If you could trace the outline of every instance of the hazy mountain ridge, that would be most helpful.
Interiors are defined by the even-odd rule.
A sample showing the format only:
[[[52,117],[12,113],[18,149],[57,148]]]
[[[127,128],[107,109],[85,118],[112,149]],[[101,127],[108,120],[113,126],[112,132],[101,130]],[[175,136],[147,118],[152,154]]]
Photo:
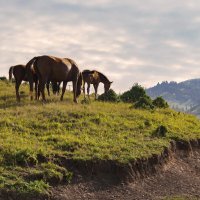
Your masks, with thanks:
[[[161,96],[168,102],[171,107],[177,110],[183,111],[194,114],[200,116],[200,79],[190,79],[192,80],[187,80],[179,83],[172,81],[171,82],[163,81],[162,83],[158,83],[156,86],[149,88],[146,90],[147,94],[153,98],[156,98],[157,96]]]

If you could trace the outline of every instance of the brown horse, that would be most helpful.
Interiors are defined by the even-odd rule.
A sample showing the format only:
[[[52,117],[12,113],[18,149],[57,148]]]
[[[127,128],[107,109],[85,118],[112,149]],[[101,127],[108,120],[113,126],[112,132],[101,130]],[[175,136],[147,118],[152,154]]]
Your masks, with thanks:
[[[87,91],[88,97],[89,99],[90,85],[91,84],[93,84],[95,92],[95,99],[97,99],[97,92],[99,84],[101,81],[104,85],[104,92],[107,92],[109,90],[112,83],[112,82],[109,81],[107,77],[103,74],[95,70],[89,71],[91,70],[85,70],[82,72],[83,80],[83,85],[84,99],[85,97],[85,83],[87,83]]]
[[[23,80],[24,81],[28,81],[28,78],[26,72],[26,66],[24,65],[14,65],[16,66],[11,66],[9,69],[9,80],[12,81],[12,75],[13,75],[15,79],[15,83],[16,97],[17,101],[20,101],[19,88]],[[36,73],[35,73],[32,68],[31,71],[33,76],[33,80],[35,84],[35,99],[39,98],[38,97],[37,92],[38,83],[38,79]],[[58,83],[52,83],[52,85],[53,93],[59,92],[58,91]],[[50,92],[49,87],[50,83],[48,80],[48,84],[47,82],[46,86],[48,93],[49,97],[50,96]]]
[[[82,76],[82,75],[76,63],[72,60],[68,58],[58,58],[58,57],[43,55],[45,56],[41,56],[35,57],[28,62],[26,66],[27,72],[30,85],[30,91],[32,94],[33,88],[33,79],[31,71],[32,67],[35,71],[38,77],[39,81],[39,85],[38,89],[40,93],[41,91],[43,101],[46,101],[45,97],[44,88],[47,81],[59,82],[63,82],[62,94],[60,99],[63,100],[63,97],[66,89],[67,83],[67,82],[72,81],[73,83],[74,102],[77,102],[77,97],[81,94]]]
[[[11,66],[9,69],[9,78],[10,82],[12,79],[12,75],[14,76],[15,80],[15,84],[16,96],[16,100],[19,101],[20,101],[19,88],[23,80],[24,81],[28,81],[28,79],[26,75],[26,69],[25,65],[14,65],[16,66]],[[35,84],[35,90],[37,90],[37,80],[38,82],[36,74],[33,72],[35,71],[31,71],[33,78],[33,80]],[[37,91],[36,92],[37,94]]]

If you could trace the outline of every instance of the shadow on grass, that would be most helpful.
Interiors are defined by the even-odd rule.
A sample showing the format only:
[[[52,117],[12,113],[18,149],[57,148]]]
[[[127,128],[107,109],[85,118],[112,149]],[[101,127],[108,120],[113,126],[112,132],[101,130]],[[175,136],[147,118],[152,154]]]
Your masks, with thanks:
[[[33,105],[37,106],[41,105],[45,105],[53,103],[60,103],[68,103],[66,104],[71,103],[74,101],[70,98],[66,98],[62,101],[60,101],[60,96],[59,99],[56,95],[56,97],[47,97],[49,98],[45,100],[47,101],[37,100],[29,100],[29,96],[27,95],[21,95],[21,101],[19,102],[16,101],[16,99],[15,95],[8,95],[6,96],[0,96],[0,109],[4,109],[17,107],[21,107],[29,105]]]

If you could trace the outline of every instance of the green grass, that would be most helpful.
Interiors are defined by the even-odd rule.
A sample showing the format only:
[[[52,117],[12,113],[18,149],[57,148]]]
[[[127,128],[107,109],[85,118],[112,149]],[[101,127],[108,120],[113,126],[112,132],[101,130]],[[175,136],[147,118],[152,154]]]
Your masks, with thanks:
[[[0,182],[0,189],[5,190],[16,191],[20,193],[46,193],[51,186],[52,180],[57,184],[64,181],[69,183],[73,174],[59,164],[58,158],[63,158],[75,160],[112,160],[122,164],[126,164],[138,158],[145,157],[149,157],[153,154],[160,154],[164,147],[168,147],[172,139],[180,139],[188,141],[192,139],[200,138],[200,121],[194,116],[178,112],[168,109],[160,109],[149,111],[132,109],[130,104],[120,103],[93,102],[85,104],[74,104],[72,100],[72,93],[66,93],[63,102],[59,102],[59,97],[55,96],[48,97],[47,103],[33,101],[29,101],[27,84],[22,86],[23,95],[20,103],[16,103],[15,96],[14,85],[0,81]],[[161,125],[167,128],[166,137],[154,137],[156,129]],[[83,101],[83,97],[79,97],[79,102]]]

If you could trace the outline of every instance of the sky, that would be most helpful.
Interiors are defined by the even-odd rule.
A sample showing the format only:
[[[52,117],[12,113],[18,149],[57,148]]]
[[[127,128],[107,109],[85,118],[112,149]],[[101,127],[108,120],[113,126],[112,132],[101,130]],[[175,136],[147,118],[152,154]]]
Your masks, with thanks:
[[[131,88],[135,82],[146,88],[151,87],[162,81],[175,81],[179,82],[189,79],[200,78],[200,0],[190,0],[186,1],[180,0],[100,0],[27,0],[0,0],[0,76],[7,76],[9,67],[18,64],[26,64],[29,60],[35,56],[44,55],[53,55],[59,57],[67,57],[75,60],[81,70],[88,69],[95,69],[105,74],[113,83],[112,87],[116,92],[120,93]]]

